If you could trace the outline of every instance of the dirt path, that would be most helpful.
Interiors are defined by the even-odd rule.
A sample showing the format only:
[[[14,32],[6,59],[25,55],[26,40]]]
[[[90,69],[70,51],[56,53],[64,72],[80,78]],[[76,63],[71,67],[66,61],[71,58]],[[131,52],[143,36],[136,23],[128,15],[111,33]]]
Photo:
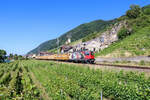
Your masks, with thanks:
[[[33,73],[33,72],[30,71],[31,78],[32,78],[35,85],[42,91],[41,94],[42,98],[45,100],[52,100],[48,95],[45,89],[42,85],[36,78]]]

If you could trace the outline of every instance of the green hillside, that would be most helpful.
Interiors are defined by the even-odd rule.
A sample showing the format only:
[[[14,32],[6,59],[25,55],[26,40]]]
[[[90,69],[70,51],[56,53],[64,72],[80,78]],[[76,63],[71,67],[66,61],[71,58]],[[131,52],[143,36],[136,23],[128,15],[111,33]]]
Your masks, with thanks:
[[[128,16],[124,16],[124,18],[123,19],[127,21],[127,26],[126,28],[122,28],[118,34],[120,36],[120,40],[115,43],[114,43],[107,48],[106,48],[98,53],[96,53],[96,56],[107,57],[121,57],[138,56],[146,56],[150,55],[150,5],[144,7],[140,10],[140,14],[135,18],[131,18]],[[133,31],[127,32],[129,29]]]
[[[62,35],[59,37],[60,43],[60,45],[64,44],[67,39],[67,35],[71,36],[72,38],[71,37],[72,42],[73,42],[87,36],[87,35],[92,34],[95,32],[96,33],[102,31],[112,24],[114,24],[116,20],[105,21],[103,20],[95,20],[97,21],[93,21],[89,23],[82,24],[75,28]],[[57,39],[51,39],[53,40],[49,40],[41,44],[36,48],[29,52],[28,54],[33,53],[37,53],[41,51],[47,51],[57,47]]]
[[[139,30],[132,35],[127,37],[123,40],[121,41],[119,41],[113,44],[99,53],[96,54],[96,56],[114,57],[122,57],[135,56],[146,55],[144,56],[150,55],[150,26],[148,27],[146,27],[140,30]]]

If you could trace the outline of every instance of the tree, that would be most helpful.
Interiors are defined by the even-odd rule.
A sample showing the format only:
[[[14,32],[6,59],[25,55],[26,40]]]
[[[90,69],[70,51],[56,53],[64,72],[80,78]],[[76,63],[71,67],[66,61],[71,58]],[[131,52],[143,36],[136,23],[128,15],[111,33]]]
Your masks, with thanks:
[[[4,62],[7,57],[6,58],[6,54],[7,54],[5,50],[0,49],[0,63]]]
[[[9,55],[10,60],[11,59],[13,59],[13,54],[11,52]]]
[[[139,17],[141,13],[141,9],[139,5],[131,5],[130,8],[131,9],[126,12],[126,16],[129,18],[135,18]]]
[[[19,60],[23,60],[23,56],[21,55],[19,55],[18,58]]]
[[[14,56],[15,61],[16,60],[18,60],[18,55],[16,53]]]

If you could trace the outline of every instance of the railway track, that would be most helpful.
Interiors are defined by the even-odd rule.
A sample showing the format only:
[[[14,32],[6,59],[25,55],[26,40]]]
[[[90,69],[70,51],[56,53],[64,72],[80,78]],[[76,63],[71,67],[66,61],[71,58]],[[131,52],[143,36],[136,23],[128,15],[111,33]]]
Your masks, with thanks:
[[[147,66],[137,66],[127,65],[123,65],[109,64],[101,64],[103,63],[99,64],[96,63],[94,64],[81,63],[77,63],[62,61],[56,61],[55,59],[55,62],[66,63],[78,65],[87,65],[94,66],[98,66],[98,68],[101,68],[105,66],[112,68],[110,67],[115,68],[128,69],[135,69],[137,70],[148,71],[149,73],[150,69],[150,65],[149,67]],[[47,60],[45,61],[49,61],[51,60]],[[54,60],[53,59],[53,61],[54,61]],[[94,67],[93,66],[93,68],[94,68]]]
[[[109,64],[101,64],[103,63],[99,64],[95,63],[96,64],[93,64],[79,63],[67,62],[62,62],[65,63],[76,64],[81,65],[85,65],[96,66],[94,65],[99,66],[100,69],[103,65],[104,66],[116,68],[127,69],[131,69],[144,70],[142,71],[146,70],[144,71],[150,71],[150,65],[149,67],[147,66],[148,67],[144,66],[135,66],[127,65],[123,65]],[[57,62],[61,62],[63,61],[59,61]]]

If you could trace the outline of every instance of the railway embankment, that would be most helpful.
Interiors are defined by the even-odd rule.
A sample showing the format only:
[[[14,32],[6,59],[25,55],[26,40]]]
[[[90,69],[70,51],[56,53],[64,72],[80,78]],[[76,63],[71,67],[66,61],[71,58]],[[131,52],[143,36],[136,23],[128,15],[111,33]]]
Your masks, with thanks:
[[[150,57],[146,56],[138,56],[134,57],[125,57],[113,58],[109,58],[111,57],[107,58],[106,57],[104,58],[105,57],[100,57],[96,58],[96,62],[114,62],[119,61],[117,62],[126,61],[135,62],[139,62],[143,61],[150,62]]]
[[[135,57],[126,57],[122,58],[124,57],[120,58],[122,57],[118,58],[106,58],[100,57],[102,58],[96,58],[96,63],[99,64],[110,64],[117,65],[121,65],[125,66],[123,65],[128,66],[137,66],[146,67],[150,67],[150,57],[146,56],[139,56]]]

